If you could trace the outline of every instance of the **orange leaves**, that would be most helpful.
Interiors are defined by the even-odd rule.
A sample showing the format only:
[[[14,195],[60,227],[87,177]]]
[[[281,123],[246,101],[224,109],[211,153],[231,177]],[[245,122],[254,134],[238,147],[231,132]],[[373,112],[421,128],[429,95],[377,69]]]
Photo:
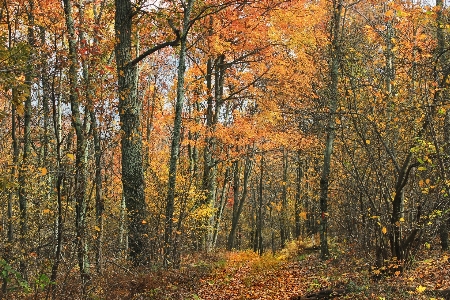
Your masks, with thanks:
[[[41,176],[43,176],[47,175],[48,171],[47,172],[47,168],[43,167],[44,168],[39,168],[41,173]]]

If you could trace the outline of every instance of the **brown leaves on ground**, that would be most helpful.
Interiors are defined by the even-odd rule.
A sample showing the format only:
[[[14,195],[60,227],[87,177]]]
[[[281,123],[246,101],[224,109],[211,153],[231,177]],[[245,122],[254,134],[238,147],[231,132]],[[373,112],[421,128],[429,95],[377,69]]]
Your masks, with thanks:
[[[450,254],[436,250],[424,249],[412,264],[412,268],[401,274],[375,278],[374,273],[369,263],[371,255],[349,249],[333,250],[331,259],[327,261],[320,260],[318,251],[308,251],[292,243],[288,248],[275,255],[268,253],[260,256],[251,251],[228,252],[213,255],[190,257],[179,270],[160,270],[156,271],[144,270],[125,271],[126,268],[108,269],[102,277],[93,277],[89,292],[90,299],[201,299],[207,300],[236,299],[330,299],[328,298],[307,298],[326,290],[339,291],[339,295],[332,299],[372,299],[376,300],[401,299],[425,299],[429,300],[450,299]],[[72,294],[71,299],[77,299],[77,292],[70,293],[70,283],[60,295]]]
[[[335,253],[332,259],[325,261],[320,260],[317,253],[297,253],[293,256],[267,254],[261,257],[251,252],[234,252],[226,254],[226,264],[224,268],[215,270],[209,277],[202,279],[202,283],[196,295],[202,299],[290,299],[295,297],[304,296],[327,289],[342,291],[344,289],[346,293],[338,298],[343,299],[442,299],[448,294],[444,291],[450,287],[450,268],[447,256],[438,251],[430,252],[425,254],[429,258],[414,262],[412,269],[407,271],[403,274],[385,277],[379,280],[373,280],[373,274],[366,258],[362,259],[363,253]]]

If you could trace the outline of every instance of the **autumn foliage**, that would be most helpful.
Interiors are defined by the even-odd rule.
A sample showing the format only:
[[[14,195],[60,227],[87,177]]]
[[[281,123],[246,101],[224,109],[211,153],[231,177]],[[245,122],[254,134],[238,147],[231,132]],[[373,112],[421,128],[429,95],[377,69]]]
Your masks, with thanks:
[[[3,298],[88,299],[296,299],[327,289],[343,291],[342,297],[373,299],[402,295],[411,299],[448,297],[448,239],[450,200],[449,10],[442,0],[426,5],[424,1],[270,0],[247,1],[185,0],[181,1],[79,0],[6,0],[0,3],[0,275]]]

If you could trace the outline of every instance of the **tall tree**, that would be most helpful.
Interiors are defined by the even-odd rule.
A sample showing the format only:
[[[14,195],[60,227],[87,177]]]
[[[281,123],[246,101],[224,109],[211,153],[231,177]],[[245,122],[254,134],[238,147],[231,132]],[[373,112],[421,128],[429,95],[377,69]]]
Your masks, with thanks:
[[[74,195],[76,202],[76,225],[78,264],[83,285],[83,293],[86,286],[90,279],[86,231],[87,217],[87,200],[86,191],[88,178],[87,169],[87,151],[88,135],[90,123],[89,115],[87,112],[83,117],[79,92],[78,46],[75,26],[73,16],[73,4],[71,0],[63,0],[64,10],[67,29],[69,35],[68,39],[69,47],[69,94],[72,116],[72,125],[75,130],[76,137],[75,180],[75,190]],[[83,28],[78,30],[83,33]]]
[[[177,173],[177,166],[179,155],[181,135],[182,112],[185,94],[185,78],[187,50],[187,38],[189,30],[192,24],[190,19],[192,10],[195,0],[187,0],[187,2],[183,2],[183,14],[182,29],[180,35],[180,48],[179,55],[176,92],[177,92],[175,107],[175,114],[170,152],[169,171],[168,190],[167,194],[165,219],[164,248],[164,265],[167,267],[173,251],[173,220],[175,196],[176,179]]]
[[[445,47],[446,45],[444,31],[445,26],[444,13],[444,5],[443,0],[436,0],[437,14],[437,55],[439,64],[441,69],[449,68],[446,65],[446,59],[448,56],[446,53]],[[450,219],[445,213],[439,229],[441,242],[441,246],[443,250],[448,250],[449,246],[448,235],[448,228]],[[445,114],[444,131],[444,138],[446,154],[448,156],[450,152],[450,112],[448,109]],[[445,176],[444,172],[441,174]],[[445,78],[448,75],[444,75]]]
[[[144,247],[147,228],[147,208],[144,191],[145,187],[142,151],[143,147],[141,127],[141,112],[142,104],[137,95],[137,83],[138,77],[137,64],[149,55],[168,46],[178,46],[180,39],[179,31],[172,27],[176,36],[174,40],[159,44],[145,51],[133,59],[132,54],[133,24],[133,17],[136,13],[133,2],[129,0],[115,0],[115,35],[116,39],[115,48],[115,54],[118,78],[119,111],[122,133],[121,137],[122,167],[122,180],[123,196],[128,216],[128,246],[131,260],[137,265],[146,261]]]
[[[335,136],[336,115],[339,99],[339,91],[338,87],[339,81],[339,72],[341,51],[340,47],[342,14],[343,10],[343,0],[333,0],[332,5],[331,35],[330,54],[330,62],[329,66],[330,78],[331,81],[328,93],[328,110],[329,108],[328,122],[326,130],[327,138],[326,136],[324,157],[320,182],[320,234],[321,256],[323,260],[329,257],[328,243],[328,201],[329,183],[331,168],[331,160],[333,149],[333,144]]]

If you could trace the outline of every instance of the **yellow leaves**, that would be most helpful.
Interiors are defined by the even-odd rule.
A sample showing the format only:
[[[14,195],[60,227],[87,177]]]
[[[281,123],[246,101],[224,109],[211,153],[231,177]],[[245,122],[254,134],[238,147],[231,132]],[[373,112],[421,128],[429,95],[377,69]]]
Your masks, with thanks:
[[[387,228],[385,227],[382,228],[382,233],[385,234],[387,233]]]
[[[45,214],[48,214],[52,211],[49,209],[44,209],[42,212]]]
[[[421,293],[423,293],[426,289],[427,288],[420,285],[416,288],[416,292]]]
[[[299,215],[303,220],[307,220],[307,212],[301,212]]]
[[[16,111],[18,115],[23,116],[24,114],[24,105],[22,104],[20,104],[16,106]]]
[[[67,153],[66,156],[68,158],[73,161],[75,159],[75,155],[71,153]]]
[[[423,33],[421,34],[420,34],[415,38],[418,40],[424,40],[428,38],[428,35],[427,35]]]
[[[94,226],[94,230],[100,232],[101,231],[100,227],[96,226]]]
[[[394,16],[394,12],[395,13],[393,9],[389,9],[391,10],[386,11],[385,16],[389,18]]]
[[[146,220],[142,220],[142,222],[141,223],[145,225],[146,223],[147,225],[147,221]]]
[[[367,145],[370,145],[371,141],[367,139],[365,142]]]
[[[41,173],[41,174],[39,175],[44,176],[48,173],[48,171],[44,166],[43,168],[39,168],[39,169]]]

